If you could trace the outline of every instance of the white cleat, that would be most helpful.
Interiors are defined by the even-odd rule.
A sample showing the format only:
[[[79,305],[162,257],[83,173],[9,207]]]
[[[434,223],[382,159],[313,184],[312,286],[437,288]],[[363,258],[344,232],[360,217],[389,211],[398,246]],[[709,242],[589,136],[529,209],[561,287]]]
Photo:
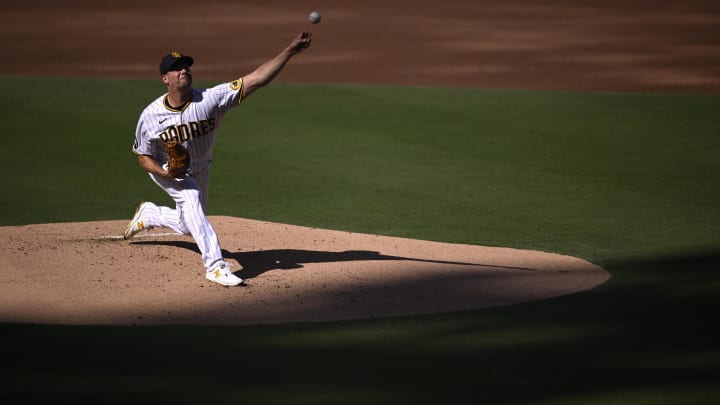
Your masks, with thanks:
[[[130,239],[143,230],[147,230],[151,229],[144,224],[142,215],[147,206],[152,203],[144,202],[138,206],[132,219],[128,223],[125,229],[124,234],[124,239]]]
[[[222,261],[213,267],[210,271],[206,272],[206,278],[209,280],[225,286],[235,286],[244,283],[242,279],[236,276],[230,271],[230,267],[228,263]]]

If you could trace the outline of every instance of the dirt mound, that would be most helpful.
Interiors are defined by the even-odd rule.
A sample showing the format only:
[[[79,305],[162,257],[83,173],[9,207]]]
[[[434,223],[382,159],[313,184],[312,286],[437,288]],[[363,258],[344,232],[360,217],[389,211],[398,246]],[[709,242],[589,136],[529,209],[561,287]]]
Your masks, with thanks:
[[[606,281],[610,275],[600,267],[574,257],[527,250],[442,243],[327,230],[213,215],[211,220],[225,249],[224,253],[236,273],[247,281],[245,286],[228,288],[207,281],[195,243],[190,237],[154,230],[129,241],[122,240],[123,221],[89,222],[0,227],[0,249],[4,265],[0,268],[0,322],[71,324],[249,324],[370,318],[412,314],[426,314],[513,304],[568,294],[592,288]]]

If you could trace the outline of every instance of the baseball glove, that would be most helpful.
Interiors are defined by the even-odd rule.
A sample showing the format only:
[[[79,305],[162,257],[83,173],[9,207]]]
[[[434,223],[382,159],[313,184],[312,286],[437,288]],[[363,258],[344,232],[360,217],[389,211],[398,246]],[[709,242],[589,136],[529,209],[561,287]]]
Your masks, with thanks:
[[[190,157],[187,149],[179,142],[172,140],[164,144],[169,158],[168,160],[167,167],[168,172],[177,178],[181,178],[185,177],[188,168],[190,164]]]

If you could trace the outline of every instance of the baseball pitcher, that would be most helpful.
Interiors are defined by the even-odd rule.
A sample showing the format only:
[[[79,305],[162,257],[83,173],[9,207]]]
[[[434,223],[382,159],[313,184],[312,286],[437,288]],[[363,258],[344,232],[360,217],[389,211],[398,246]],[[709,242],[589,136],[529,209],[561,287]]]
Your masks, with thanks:
[[[136,154],[140,167],[148,172],[150,179],[168,194],[175,202],[175,208],[155,205],[151,202],[141,203],[123,233],[126,240],[142,231],[158,227],[168,228],[182,234],[189,234],[194,238],[201,253],[208,280],[227,286],[239,285],[244,281],[232,273],[222,255],[219,240],[206,215],[209,179],[214,142],[224,115],[229,109],[238,105],[253,92],[271,82],[293,56],[305,50],[311,43],[311,33],[303,32],[295,37],[279,54],[250,73],[236,80],[204,89],[193,89],[191,67],[195,60],[178,52],[172,52],[162,58],[159,67],[161,79],[167,88],[167,92],[150,103],[141,114],[138,121],[132,151]]]

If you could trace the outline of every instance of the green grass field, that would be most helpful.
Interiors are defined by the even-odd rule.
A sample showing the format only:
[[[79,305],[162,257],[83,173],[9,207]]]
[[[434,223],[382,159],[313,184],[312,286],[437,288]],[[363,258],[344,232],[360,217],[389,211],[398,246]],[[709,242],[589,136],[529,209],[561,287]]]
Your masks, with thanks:
[[[298,85],[276,83],[258,92],[226,116],[216,146],[209,213],[360,232],[442,241],[534,249],[579,256],[607,268],[613,279],[594,290],[540,302],[450,314],[336,323],[241,327],[75,327],[1,324],[2,355],[0,400],[20,395],[29,401],[68,399],[81,402],[154,403],[477,403],[717,403],[720,399],[720,336],[714,323],[719,302],[720,216],[720,96],[611,94],[436,88]],[[1,225],[128,218],[139,200],[169,201],[139,168],[130,150],[139,111],[164,90],[158,81],[0,78],[5,147],[0,150]]]

